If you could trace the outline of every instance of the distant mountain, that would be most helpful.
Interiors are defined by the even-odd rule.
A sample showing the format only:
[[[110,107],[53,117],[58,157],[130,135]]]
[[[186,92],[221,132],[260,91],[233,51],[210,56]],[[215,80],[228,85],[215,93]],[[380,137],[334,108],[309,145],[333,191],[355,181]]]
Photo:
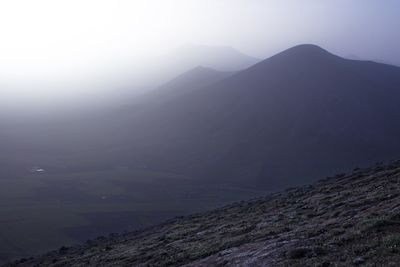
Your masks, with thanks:
[[[231,47],[225,46],[209,46],[201,45],[187,44],[180,47],[165,57],[176,61],[176,64],[188,70],[198,65],[199,65],[221,71],[238,71],[250,67],[261,60],[244,54]],[[170,62],[170,60],[165,60],[166,62]]]
[[[146,77],[151,81],[153,81],[152,85],[157,84],[161,84],[199,66],[214,69],[218,71],[232,72],[242,70],[251,66],[260,61],[261,60],[244,54],[231,47],[219,46],[206,46],[202,45],[186,44],[164,55],[154,59],[147,67],[148,69]]]
[[[86,162],[89,169],[93,166],[115,166],[124,165],[126,161],[132,160],[131,154],[122,160],[118,155],[131,147],[129,137],[115,140],[115,137],[125,133],[129,134],[131,125],[139,122],[143,114],[143,120],[149,112],[153,112],[159,107],[167,104],[178,99],[186,94],[191,93],[234,74],[234,72],[217,71],[206,67],[198,66],[167,82],[153,90],[134,98],[128,97],[116,107],[96,110],[96,112],[79,112],[64,116],[47,114],[49,115],[43,118],[34,115],[11,118],[1,118],[0,123],[0,145],[4,155],[0,157],[0,177],[24,173],[33,166],[40,165],[53,170],[64,171],[65,167],[78,165],[83,169]]]
[[[149,182],[144,191],[143,199],[152,201],[158,193],[183,202],[191,209],[189,195],[194,194],[208,200],[220,197],[208,193],[210,188],[219,189],[221,201],[226,197],[226,190],[239,188],[252,194],[256,191],[275,191],[292,185],[303,184],[346,169],[392,158],[400,158],[400,68],[368,61],[350,60],[336,56],[315,45],[300,45],[287,50],[241,71],[227,73],[200,67],[193,69],[136,100],[118,109],[101,110],[95,114],[80,113],[75,117],[1,121],[0,144],[3,154],[0,158],[0,179],[13,181],[36,166],[46,170],[45,176],[59,185],[48,191],[56,195],[54,188],[69,190],[71,176],[81,185],[81,177],[90,177],[90,182],[102,195],[104,186],[98,177],[107,177],[111,184],[121,175],[128,180]],[[132,242],[119,244],[131,235],[107,241],[101,239],[78,248],[65,248],[39,259],[67,265],[86,257],[89,261],[81,265],[95,264],[104,259],[117,261],[122,252],[130,263],[146,261],[151,265],[163,265],[176,262],[209,265],[213,261],[229,264],[251,250],[246,259],[253,261],[253,255],[265,255],[257,240],[262,241],[261,247],[283,245],[276,248],[277,256],[267,258],[302,266],[321,264],[326,265],[341,254],[345,266],[354,261],[358,263],[370,260],[375,250],[386,256],[377,258],[384,265],[397,256],[388,253],[396,250],[396,238],[389,235],[394,228],[372,228],[384,231],[382,243],[372,231],[361,237],[356,234],[365,223],[377,218],[386,225],[399,220],[396,213],[398,164],[359,171],[324,184],[300,188],[258,205],[236,205],[233,210],[202,215],[189,222],[182,220],[159,231],[132,233]],[[193,232],[181,231],[182,227],[190,229],[197,221],[201,223],[211,222],[206,229],[197,229]],[[154,192],[150,189],[153,175],[166,183]],[[190,187],[181,187],[182,180],[170,181],[169,176],[186,178],[190,183]],[[71,192],[73,197],[85,195],[86,190],[80,190]],[[275,220],[277,212],[289,218]],[[332,242],[321,249],[314,244]],[[274,228],[264,228],[263,221],[269,225],[273,222]],[[32,199],[29,194],[23,193],[24,201]],[[186,237],[195,237],[195,243],[190,243]],[[272,207],[274,212],[264,211],[264,207]],[[214,218],[228,218],[230,223]],[[168,250],[158,250],[159,243]],[[153,251],[144,245],[148,240]],[[142,249],[137,250],[134,244],[141,244]],[[136,204],[136,196],[128,202]],[[262,219],[263,214],[273,221]],[[356,247],[367,236],[367,241]],[[320,198],[321,192],[329,198]],[[143,236],[156,238],[143,240]],[[25,262],[28,266],[35,260]],[[126,210],[122,205],[117,210]],[[234,229],[226,233],[225,228]]]
[[[338,57],[315,45],[301,45],[289,49],[239,72],[221,72],[201,67],[195,68],[118,110],[104,111],[93,116],[39,123],[20,123],[18,134],[8,135],[8,139],[17,138],[19,140],[4,141],[7,145],[12,141],[18,144],[20,153],[12,157],[27,165],[37,166],[72,165],[90,161],[93,166],[127,166],[141,162],[151,169],[183,174],[207,183],[253,187],[275,190],[292,185],[307,183],[319,177],[355,166],[382,160],[400,157],[400,104],[400,68],[368,61],[351,60]]]
[[[199,178],[253,186],[264,186],[270,188],[280,188],[287,185],[303,183],[319,176],[352,166],[400,156],[400,118],[400,68],[372,62],[348,60],[334,55],[315,45],[300,45],[284,51],[249,68],[197,90],[191,90],[192,85],[184,86],[189,92],[169,102],[155,107],[125,122],[127,129],[119,140],[124,140],[125,151],[119,151],[119,160],[126,160],[132,155],[139,156],[151,166],[192,175]]]
[[[322,180],[312,185],[291,189],[264,197],[232,204],[222,208],[171,220],[152,228],[90,240],[80,246],[64,247],[39,257],[20,260],[5,266],[174,266],[397,266],[400,261],[399,247],[400,239],[398,228],[400,223],[400,162],[396,161],[386,165],[377,165],[367,169],[357,169],[350,173]]]
[[[156,89],[148,93],[137,99],[137,102],[135,104],[130,103],[131,107],[133,105],[136,107],[139,105],[141,106],[145,106],[148,108],[154,107],[154,105],[160,105],[189,93],[193,92],[198,89],[212,84],[216,82],[234,74],[234,72],[220,71],[205,67],[201,66],[197,66],[181,74],[165,83]]]
[[[208,46],[202,45],[186,44],[170,51],[162,55],[138,62],[133,63],[129,68],[112,73],[110,82],[106,78],[102,84],[96,85],[103,88],[103,92],[96,92],[88,104],[96,103],[101,106],[116,106],[120,103],[127,104],[138,96],[157,88],[185,73],[200,66],[207,69],[208,68],[223,72],[234,72],[242,70],[251,66],[262,60],[242,53],[231,47],[221,46]]]

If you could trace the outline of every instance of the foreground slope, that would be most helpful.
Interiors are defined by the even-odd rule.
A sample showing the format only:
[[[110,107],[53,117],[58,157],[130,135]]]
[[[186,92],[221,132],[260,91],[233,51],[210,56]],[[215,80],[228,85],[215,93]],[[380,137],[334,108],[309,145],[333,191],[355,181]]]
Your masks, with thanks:
[[[379,164],[366,169],[356,169],[350,173],[324,179],[312,185],[295,188],[254,200],[232,204],[223,208],[172,220],[156,227],[140,231],[96,239],[78,247],[65,248],[34,259],[25,259],[8,266],[89,266],[217,266],[344,266],[364,264],[383,266],[397,266],[400,260],[400,161],[394,161],[385,165]]]

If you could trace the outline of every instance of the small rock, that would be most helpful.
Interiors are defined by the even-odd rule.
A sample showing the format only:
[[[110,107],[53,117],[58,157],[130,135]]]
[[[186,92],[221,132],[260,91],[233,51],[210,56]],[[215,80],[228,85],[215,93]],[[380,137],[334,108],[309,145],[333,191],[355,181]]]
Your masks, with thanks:
[[[364,258],[360,257],[358,257],[354,259],[353,262],[355,265],[360,265],[364,263],[365,262]]]
[[[313,251],[309,248],[303,247],[299,248],[296,248],[288,252],[288,258],[293,259],[298,259],[306,257],[306,256],[312,252]]]
[[[59,253],[62,254],[62,255],[67,253],[69,249],[68,247],[63,246],[59,249]]]

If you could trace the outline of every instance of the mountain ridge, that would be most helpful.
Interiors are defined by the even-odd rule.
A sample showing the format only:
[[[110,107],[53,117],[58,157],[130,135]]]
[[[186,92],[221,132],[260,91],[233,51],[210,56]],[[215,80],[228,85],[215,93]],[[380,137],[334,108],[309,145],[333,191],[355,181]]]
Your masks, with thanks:
[[[348,60],[331,54],[317,46],[309,45],[299,45],[258,63],[251,67],[174,100],[166,105],[157,107],[157,112],[150,112],[144,116],[151,124],[146,122],[136,125],[135,129],[143,129],[144,135],[138,130],[132,131],[130,137],[133,143],[145,143],[151,133],[151,140],[157,140],[157,146],[151,149],[167,152],[169,156],[157,159],[151,155],[147,160],[162,168],[169,168],[175,171],[182,171],[203,178],[218,179],[222,177],[255,179],[255,184],[266,182],[268,187],[276,184],[287,185],[287,181],[279,179],[293,179],[295,173],[301,173],[301,177],[316,177],[356,165],[397,157],[400,145],[396,138],[400,132],[400,128],[391,122],[397,121],[395,114],[400,113],[397,103],[400,98],[400,68],[369,62]],[[298,157],[304,149],[313,153],[307,161],[303,156],[299,162]],[[393,140],[388,147],[386,139]],[[288,165],[293,169],[292,174],[288,169]],[[331,162],[330,168],[325,162]]]
[[[52,137],[40,136],[36,146],[21,156],[22,162],[32,160],[23,158],[34,150],[48,147],[51,152],[64,150],[82,154],[85,159],[109,166],[129,165],[139,161],[153,169],[182,174],[207,182],[257,187],[261,186],[270,190],[280,189],[287,186],[310,182],[314,178],[348,169],[355,165],[364,166],[376,161],[399,157],[400,147],[400,124],[396,116],[399,112],[400,90],[400,68],[370,62],[349,60],[334,56],[317,46],[309,45],[299,45],[241,71],[233,73],[212,71],[208,69],[198,68],[194,70],[195,78],[185,75],[183,80],[178,78],[129,105],[117,110],[103,112],[94,118],[77,119],[77,123],[68,121],[68,126],[39,125],[35,131],[26,131],[30,134],[23,140],[32,140],[46,128],[51,129]],[[324,58],[324,62],[309,60],[308,54],[316,54],[318,58]],[[76,164],[74,159],[63,159],[66,165]]]
[[[187,58],[197,59],[196,62],[200,62],[201,65],[206,65],[207,67],[221,71],[237,71],[249,67],[259,61],[260,59],[247,55],[230,46],[217,46],[203,45],[191,44],[189,43],[177,48],[176,53],[177,57],[182,59]],[[210,57],[215,59],[213,60],[208,60],[209,64],[204,64],[208,61],[204,61],[204,58],[208,58]]]

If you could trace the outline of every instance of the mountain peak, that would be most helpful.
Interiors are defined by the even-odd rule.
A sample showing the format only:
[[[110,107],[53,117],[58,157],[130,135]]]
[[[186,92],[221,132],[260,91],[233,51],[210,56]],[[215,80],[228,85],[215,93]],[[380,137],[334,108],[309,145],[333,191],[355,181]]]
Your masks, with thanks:
[[[188,71],[187,73],[192,72],[217,72],[217,70],[207,67],[200,65],[197,66]]]
[[[306,66],[314,66],[315,69],[319,69],[323,66],[331,65],[332,62],[337,62],[340,57],[331,53],[317,45],[311,44],[302,44],[290,48],[285,50],[266,59],[262,61],[250,68],[250,72],[257,70],[256,73],[260,72],[265,72],[266,68],[272,68],[285,69],[287,72],[287,68],[292,69],[304,68]]]
[[[283,51],[272,57],[272,58],[283,57],[281,56],[290,57],[296,59],[314,59],[324,57],[330,57],[328,58],[337,57],[326,50],[317,45],[311,44],[301,44],[288,49]]]
[[[177,62],[187,67],[183,68],[188,70],[192,68],[197,65],[201,65],[207,67],[217,70],[224,71],[235,71],[247,68],[255,64],[260,61],[259,59],[249,56],[239,51],[232,47],[228,46],[213,46],[190,44],[186,44],[176,49],[172,56],[175,62]]]
[[[297,45],[291,48],[287,49],[287,51],[293,50],[299,52],[312,52],[310,51],[319,52],[327,52],[326,50],[319,46],[314,44],[299,44],[301,45]]]

